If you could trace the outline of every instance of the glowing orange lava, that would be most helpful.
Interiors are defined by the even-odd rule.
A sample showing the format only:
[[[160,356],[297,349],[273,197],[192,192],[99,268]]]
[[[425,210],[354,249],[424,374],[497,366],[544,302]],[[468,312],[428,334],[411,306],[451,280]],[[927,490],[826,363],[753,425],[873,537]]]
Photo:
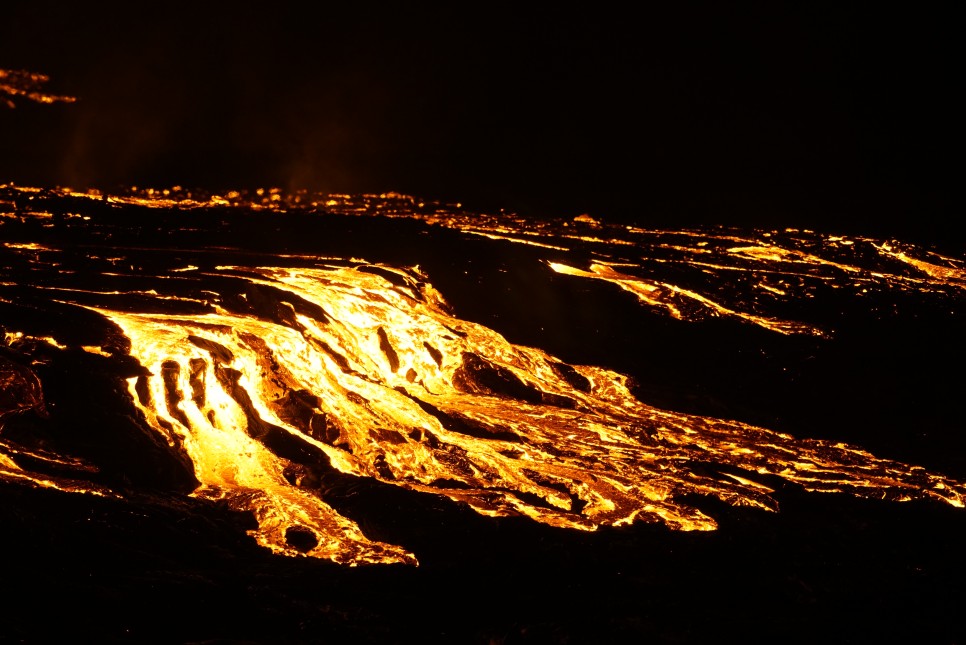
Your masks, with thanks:
[[[22,70],[12,70],[0,69],[0,102],[10,108],[15,108],[14,98],[21,98],[40,103],[75,102],[75,97],[48,94],[40,88],[50,80],[46,75]]]
[[[717,523],[687,500],[689,493],[716,497],[730,504],[776,511],[773,482],[784,479],[808,490],[896,500],[935,499],[961,508],[966,500],[965,484],[913,465],[880,459],[854,445],[796,437],[732,420],[697,416],[652,407],[633,397],[625,375],[591,365],[570,365],[538,348],[515,345],[490,328],[456,317],[420,268],[318,259],[299,268],[222,266],[206,272],[191,264],[175,270],[200,282],[225,277],[248,286],[241,300],[205,285],[204,313],[185,314],[83,305],[115,324],[129,341],[129,353],[148,373],[128,379],[128,393],[149,424],[173,449],[189,456],[200,485],[193,495],[224,500],[255,515],[259,526],[251,532],[260,544],[280,554],[306,554],[349,564],[416,561],[403,547],[369,539],[357,524],[329,506],[310,475],[314,464],[326,462],[341,472],[463,502],[486,516],[522,515],[555,527],[586,530],[635,522],[659,522],[678,530],[713,530]],[[545,261],[559,275],[606,281],[634,294],[641,303],[683,321],[729,316],[779,333],[827,336],[818,326],[764,313],[768,298],[789,298],[802,276],[822,282],[842,273],[851,281],[901,288],[911,280],[959,290],[963,273],[953,259],[919,260],[889,244],[827,238],[825,250],[803,250],[793,238],[785,249],[776,239],[747,239],[686,232],[649,232],[625,228],[613,234],[620,248],[634,249],[636,236],[664,237],[657,261],[687,263],[710,271],[752,273],[761,286],[755,299],[725,304],[693,288],[645,277],[646,259],[604,258],[583,268],[558,261]],[[440,207],[427,215],[406,196],[303,198],[333,210],[344,208],[409,217],[554,252],[607,242],[608,229],[587,217],[537,236],[510,217],[494,225]],[[241,192],[218,198],[191,197],[176,190],[113,198],[158,208],[233,207],[281,208],[291,198],[268,190],[249,202]],[[0,479],[105,494],[101,489],[31,476],[11,457],[17,447],[0,443]],[[845,257],[856,244],[870,247],[920,272],[884,274],[848,264]],[[292,529],[313,534],[315,547],[296,550],[286,535]],[[11,242],[5,246],[12,253],[57,253],[57,249]],[[176,298],[159,288],[137,292],[147,302]],[[78,290],[56,288],[59,300],[71,303]],[[105,347],[82,346],[83,351],[114,357]],[[23,375],[0,372],[5,387]]]

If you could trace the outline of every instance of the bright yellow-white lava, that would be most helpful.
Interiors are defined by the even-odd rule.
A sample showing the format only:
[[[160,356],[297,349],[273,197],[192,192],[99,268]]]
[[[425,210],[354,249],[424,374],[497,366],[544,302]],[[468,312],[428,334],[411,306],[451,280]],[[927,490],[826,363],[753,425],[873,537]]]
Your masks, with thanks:
[[[491,329],[451,316],[443,299],[417,270],[365,267],[221,269],[263,290],[260,310],[230,310],[223,301],[214,314],[187,316],[97,310],[118,325],[131,341],[131,352],[152,375],[130,380],[130,393],[153,427],[190,456],[201,485],[198,496],[224,498],[237,507],[253,510],[260,524],[254,535],[261,544],[280,553],[294,553],[284,534],[293,527],[314,533],[319,544],[307,554],[347,563],[415,561],[403,548],[367,539],[356,525],[325,504],[305,473],[326,460],[339,471],[457,500],[486,515],[524,515],[553,526],[588,530],[637,521],[660,522],[680,530],[714,530],[716,522],[681,498],[690,493],[715,496],[731,504],[774,509],[770,476],[795,482],[807,489],[889,499],[933,498],[962,507],[966,493],[964,485],[914,466],[880,459],[848,445],[792,437],[742,423],[670,412],[645,405],[631,396],[625,376],[601,368],[568,365],[538,349],[513,345]]]
[[[604,263],[592,262],[589,272],[560,263],[550,262],[549,266],[556,272],[581,277],[592,278],[610,282],[635,295],[644,304],[664,309],[675,319],[693,321],[713,316],[723,316],[734,317],[786,335],[795,334],[808,334],[818,336],[827,336],[824,332],[817,328],[803,323],[788,321],[742,312],[728,308],[696,292],[682,288],[673,284],[640,278],[622,273]]]
[[[940,264],[929,262],[913,256],[897,247],[896,243],[884,243],[875,246],[882,254],[888,256],[912,266],[933,279],[966,288],[966,265],[961,261],[936,254],[930,254],[945,264]]]

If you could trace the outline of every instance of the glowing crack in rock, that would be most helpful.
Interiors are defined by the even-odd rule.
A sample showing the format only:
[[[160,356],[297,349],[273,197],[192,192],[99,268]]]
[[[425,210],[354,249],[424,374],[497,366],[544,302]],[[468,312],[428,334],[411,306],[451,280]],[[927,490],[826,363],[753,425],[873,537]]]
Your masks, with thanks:
[[[819,336],[826,335],[821,330],[805,324],[750,314],[730,309],[715,302],[708,298],[697,293],[672,284],[639,278],[619,272],[612,267],[601,263],[592,263],[589,272],[560,263],[550,262],[550,266],[555,272],[581,277],[598,279],[613,283],[635,295],[644,304],[664,309],[673,317],[680,320],[700,320],[709,316],[728,316],[737,318],[783,334],[809,334]]]
[[[82,479],[63,476],[47,476],[32,472],[18,464],[19,460],[27,459],[35,463],[40,462],[60,466],[67,470],[83,472],[89,467],[81,461],[46,451],[26,449],[0,437],[0,481],[12,481],[40,487],[78,493],[84,493],[102,496],[114,496],[112,492],[102,487]],[[6,418],[31,411],[45,414],[41,383],[30,369],[0,356],[0,431]],[[4,339],[5,343],[23,340],[24,334],[7,332]],[[52,338],[43,338],[43,342],[57,343]]]
[[[76,101],[74,97],[50,94],[42,91],[42,87],[50,80],[48,76],[38,73],[21,70],[12,70],[0,69],[0,103],[10,108],[15,108],[14,98],[21,98],[35,102],[48,104],[61,102],[70,103]]]

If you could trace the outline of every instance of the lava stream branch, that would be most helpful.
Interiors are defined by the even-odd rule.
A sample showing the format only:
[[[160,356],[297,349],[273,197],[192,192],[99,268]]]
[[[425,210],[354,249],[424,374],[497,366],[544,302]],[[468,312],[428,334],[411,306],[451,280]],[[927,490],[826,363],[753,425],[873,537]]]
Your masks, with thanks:
[[[214,313],[193,316],[121,312],[99,308],[131,340],[131,354],[151,375],[130,379],[130,392],[151,426],[189,454],[202,487],[195,494],[225,498],[258,517],[257,541],[278,552],[293,553],[292,532],[315,536],[307,554],[347,562],[412,561],[412,556],[394,545],[370,541],[355,524],[327,505],[309,481],[285,476],[294,470],[333,467],[343,473],[455,499],[487,515],[524,515],[553,526],[586,530],[636,521],[662,522],[678,530],[711,530],[716,522],[684,500],[688,494],[713,495],[731,504],[776,510],[772,484],[777,477],[811,490],[899,500],[930,497],[960,507],[966,495],[963,484],[913,466],[880,459],[848,445],[798,438],[737,422],[682,414],[650,407],[633,398],[625,376],[597,367],[568,365],[538,349],[513,345],[492,329],[451,316],[442,297],[417,272],[397,270],[399,279],[355,266],[306,269],[267,268],[243,273],[225,267],[251,286],[245,298],[221,298]]]

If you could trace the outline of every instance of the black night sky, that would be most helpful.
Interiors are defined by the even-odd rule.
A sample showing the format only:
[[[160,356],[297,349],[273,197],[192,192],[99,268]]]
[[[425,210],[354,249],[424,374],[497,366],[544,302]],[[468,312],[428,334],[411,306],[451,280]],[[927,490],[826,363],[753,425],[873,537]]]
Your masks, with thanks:
[[[395,6],[276,3],[210,6],[184,2],[142,7],[23,2],[3,7],[0,67],[49,74],[49,91],[78,96],[75,105],[21,105],[0,115],[0,181],[73,187],[180,186],[222,189],[268,186],[336,192],[402,192],[488,210],[504,209],[532,216],[573,216],[585,212],[608,219],[666,226],[718,223],[819,227],[835,232],[875,232],[941,240],[962,204],[954,171],[961,104],[955,99],[958,17],[952,10],[779,3],[627,8],[604,6],[521,8],[507,2],[431,9]]]

